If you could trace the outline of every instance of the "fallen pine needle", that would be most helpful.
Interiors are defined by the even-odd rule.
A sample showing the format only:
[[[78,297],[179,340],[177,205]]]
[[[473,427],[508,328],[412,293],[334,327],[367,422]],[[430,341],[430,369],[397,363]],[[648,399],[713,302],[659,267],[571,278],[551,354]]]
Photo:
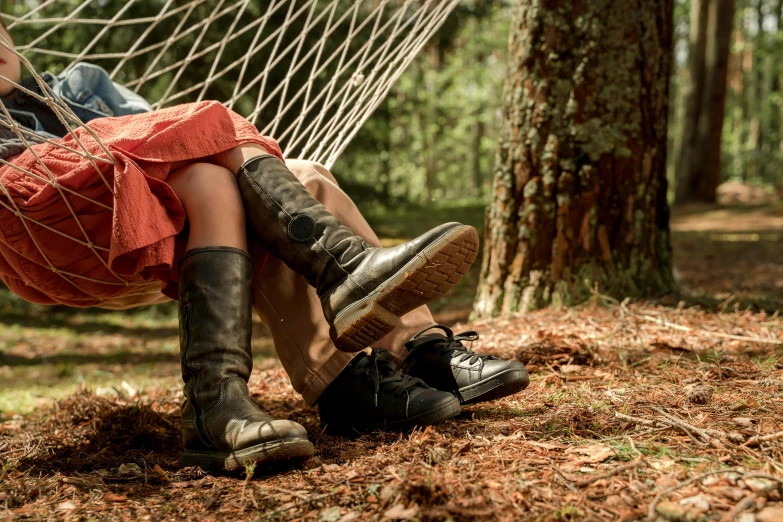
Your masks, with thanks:
[[[783,340],[767,339],[761,337],[733,335],[720,332],[715,332],[708,330],[693,328],[681,325],[662,319],[647,315],[637,314],[632,314],[635,316],[647,321],[655,323],[664,326],[682,331],[691,332],[699,332],[714,337],[765,344],[783,344]]]

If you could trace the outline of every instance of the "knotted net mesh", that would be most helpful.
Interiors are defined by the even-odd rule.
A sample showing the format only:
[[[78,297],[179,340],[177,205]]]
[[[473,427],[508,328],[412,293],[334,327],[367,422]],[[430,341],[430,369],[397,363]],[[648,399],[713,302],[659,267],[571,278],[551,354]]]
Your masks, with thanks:
[[[384,98],[395,81],[460,0],[144,0],[43,0],[19,2],[4,17],[16,47],[0,37],[0,45],[18,55],[25,72],[34,79],[41,92],[34,92],[0,74],[17,89],[47,105],[73,138],[70,147],[16,123],[4,105],[0,105],[0,124],[14,132],[35,157],[40,168],[34,172],[14,164],[13,157],[0,163],[55,189],[70,212],[80,234],[66,234],[62,228],[35,218],[19,207],[0,177],[0,212],[11,212],[23,225],[38,253],[20,252],[0,234],[4,246],[31,263],[46,268],[84,293],[86,303],[92,303],[91,284],[137,287],[140,294],[158,293],[147,282],[118,275],[108,267],[109,245],[93,238],[72,204],[77,198],[111,211],[111,206],[61,184],[36,154],[36,143],[47,142],[88,160],[109,191],[113,188],[101,167],[115,162],[110,152],[36,71],[50,70],[54,75],[66,73],[76,64],[86,62],[102,66],[114,81],[145,97],[155,109],[192,101],[217,100],[250,120],[262,133],[278,140],[286,156],[312,160],[331,166]],[[54,233],[90,250],[106,269],[98,276],[72,272],[50,259],[41,241]],[[100,147],[86,147],[73,130],[83,128]],[[123,296],[132,296],[135,290],[125,288]]]

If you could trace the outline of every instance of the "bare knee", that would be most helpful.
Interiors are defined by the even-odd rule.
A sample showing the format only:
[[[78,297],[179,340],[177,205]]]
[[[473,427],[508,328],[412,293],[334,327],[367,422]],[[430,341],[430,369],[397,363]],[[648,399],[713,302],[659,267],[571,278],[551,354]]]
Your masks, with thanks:
[[[246,249],[245,230],[245,212],[236,179],[231,171],[223,167],[209,163],[194,163],[170,175],[167,182],[182,203],[190,225],[190,234],[188,242],[188,249],[204,246],[229,246]]]
[[[313,196],[320,200],[325,192],[339,186],[336,179],[329,170],[322,165],[316,162],[305,160],[287,160],[286,165],[297,178]]]
[[[209,163],[193,163],[171,174],[167,180],[167,182],[185,207],[211,200],[223,201],[227,200],[240,202],[241,207],[241,200],[234,197],[240,195],[235,177],[228,169]]]

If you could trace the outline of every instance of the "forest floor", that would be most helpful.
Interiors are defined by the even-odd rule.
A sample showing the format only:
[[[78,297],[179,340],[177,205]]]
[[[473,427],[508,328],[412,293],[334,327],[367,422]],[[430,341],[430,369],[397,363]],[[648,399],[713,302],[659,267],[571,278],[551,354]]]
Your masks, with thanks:
[[[453,420],[407,434],[378,433],[352,436],[322,434],[317,414],[292,391],[262,327],[255,331],[256,367],[250,382],[252,394],[271,414],[303,423],[316,447],[315,459],[290,469],[257,469],[231,475],[206,476],[197,469],[177,469],[180,429],[176,312],[170,305],[125,314],[33,307],[2,294],[0,309],[0,519],[166,520],[170,519],[295,520],[322,522],[370,520],[734,520],[766,522],[783,520],[783,322],[776,311],[783,304],[783,207],[692,208],[673,217],[673,245],[683,296],[652,302],[618,302],[598,295],[579,308],[551,310],[491,321],[466,323],[477,270],[443,303],[436,305],[436,317],[460,330],[477,329],[482,336],[473,349],[523,361],[531,372],[531,384],[523,393],[495,402],[468,407]],[[395,213],[369,216],[390,243],[441,220],[461,219],[480,225],[482,209],[473,207],[404,217]]]

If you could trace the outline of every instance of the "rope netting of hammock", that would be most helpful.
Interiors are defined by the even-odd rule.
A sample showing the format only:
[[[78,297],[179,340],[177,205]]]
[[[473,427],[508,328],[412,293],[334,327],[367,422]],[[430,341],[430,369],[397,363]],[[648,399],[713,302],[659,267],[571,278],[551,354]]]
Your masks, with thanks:
[[[38,74],[44,67],[61,74],[81,62],[103,66],[112,79],[146,98],[155,109],[192,101],[217,100],[250,120],[262,133],[278,140],[286,157],[314,160],[330,168],[426,42],[441,26],[460,0],[150,0],[45,0],[24,3],[11,14],[3,14],[17,48],[1,37],[0,45],[19,56],[22,66],[42,91],[35,93],[0,74],[0,78],[47,105],[69,131],[78,147],[66,147],[57,140],[44,138],[14,122],[5,106],[0,105],[0,124],[12,130],[35,155],[34,143],[48,142],[86,158],[111,191],[99,165],[114,162],[110,151]],[[22,213],[0,181],[0,208],[13,213],[20,219],[41,255],[25,256],[28,261],[47,268],[89,296],[80,281],[107,285],[139,286],[142,293],[156,292],[147,282],[127,279],[113,272],[108,265],[108,245],[96,244],[74,211],[70,211],[81,233],[78,238]],[[70,272],[54,264],[42,250],[38,236],[55,233],[92,250],[106,268],[106,276],[96,278]],[[70,198],[90,198],[61,186],[36,155],[45,177],[0,159],[1,163],[55,188],[70,210]],[[72,130],[83,127],[99,145],[103,154],[92,155]],[[80,35],[78,47],[68,35]]]

